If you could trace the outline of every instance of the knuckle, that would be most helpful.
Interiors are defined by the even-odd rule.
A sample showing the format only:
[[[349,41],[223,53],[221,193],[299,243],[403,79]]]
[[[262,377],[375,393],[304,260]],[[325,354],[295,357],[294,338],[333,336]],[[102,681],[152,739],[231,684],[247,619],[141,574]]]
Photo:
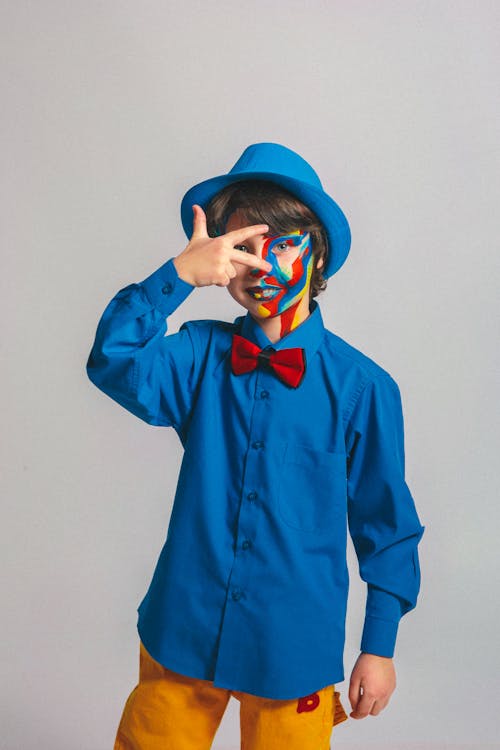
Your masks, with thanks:
[[[218,264],[217,271],[217,276],[222,279],[225,278],[226,274],[226,264],[221,262]]]

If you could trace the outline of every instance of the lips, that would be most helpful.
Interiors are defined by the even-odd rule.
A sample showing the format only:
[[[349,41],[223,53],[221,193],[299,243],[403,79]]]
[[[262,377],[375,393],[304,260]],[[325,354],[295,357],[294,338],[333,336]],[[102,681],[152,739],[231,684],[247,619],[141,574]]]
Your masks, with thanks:
[[[254,286],[246,288],[246,291],[261,291],[267,289],[277,289],[281,288],[275,285],[256,285],[258,286]]]
[[[274,285],[263,285],[261,286],[257,286],[247,287],[245,290],[248,294],[255,298],[264,299],[269,299],[273,297],[280,291],[281,291],[281,287]]]

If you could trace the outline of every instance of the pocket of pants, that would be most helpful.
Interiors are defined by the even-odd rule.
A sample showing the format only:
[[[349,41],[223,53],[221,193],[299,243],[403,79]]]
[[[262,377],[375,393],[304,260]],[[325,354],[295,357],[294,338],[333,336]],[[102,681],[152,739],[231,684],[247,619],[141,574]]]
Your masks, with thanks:
[[[312,532],[330,529],[344,520],[346,511],[347,493],[346,460],[345,453],[320,450],[295,443],[286,443],[278,492],[278,507],[281,518],[289,526],[299,530]]]
[[[334,726],[341,723],[349,718],[340,700],[340,692],[334,691],[333,697],[334,701],[334,713],[333,724]]]

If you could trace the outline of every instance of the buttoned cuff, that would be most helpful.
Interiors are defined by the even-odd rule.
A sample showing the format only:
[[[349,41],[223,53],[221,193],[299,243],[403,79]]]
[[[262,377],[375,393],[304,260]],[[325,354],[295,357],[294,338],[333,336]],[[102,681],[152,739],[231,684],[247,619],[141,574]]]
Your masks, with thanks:
[[[403,610],[400,598],[389,592],[369,584],[367,592],[366,614],[361,643],[361,651],[387,657],[393,657],[398,629]]]
[[[367,653],[392,658],[394,653],[399,623],[394,621],[381,619],[377,617],[367,616],[365,619],[360,650]]]
[[[144,288],[150,302],[166,317],[172,313],[187,297],[196,287],[180,278],[173,262],[174,258],[171,258],[149,276],[142,281],[140,285]]]

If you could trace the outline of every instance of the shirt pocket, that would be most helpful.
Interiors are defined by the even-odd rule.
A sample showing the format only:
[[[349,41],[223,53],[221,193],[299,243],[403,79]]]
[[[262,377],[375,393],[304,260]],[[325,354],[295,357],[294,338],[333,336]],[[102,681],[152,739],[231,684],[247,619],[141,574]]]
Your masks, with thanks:
[[[279,514],[287,525],[298,530],[311,532],[329,529],[345,520],[347,496],[346,453],[320,450],[294,443],[286,443],[277,497]]]

